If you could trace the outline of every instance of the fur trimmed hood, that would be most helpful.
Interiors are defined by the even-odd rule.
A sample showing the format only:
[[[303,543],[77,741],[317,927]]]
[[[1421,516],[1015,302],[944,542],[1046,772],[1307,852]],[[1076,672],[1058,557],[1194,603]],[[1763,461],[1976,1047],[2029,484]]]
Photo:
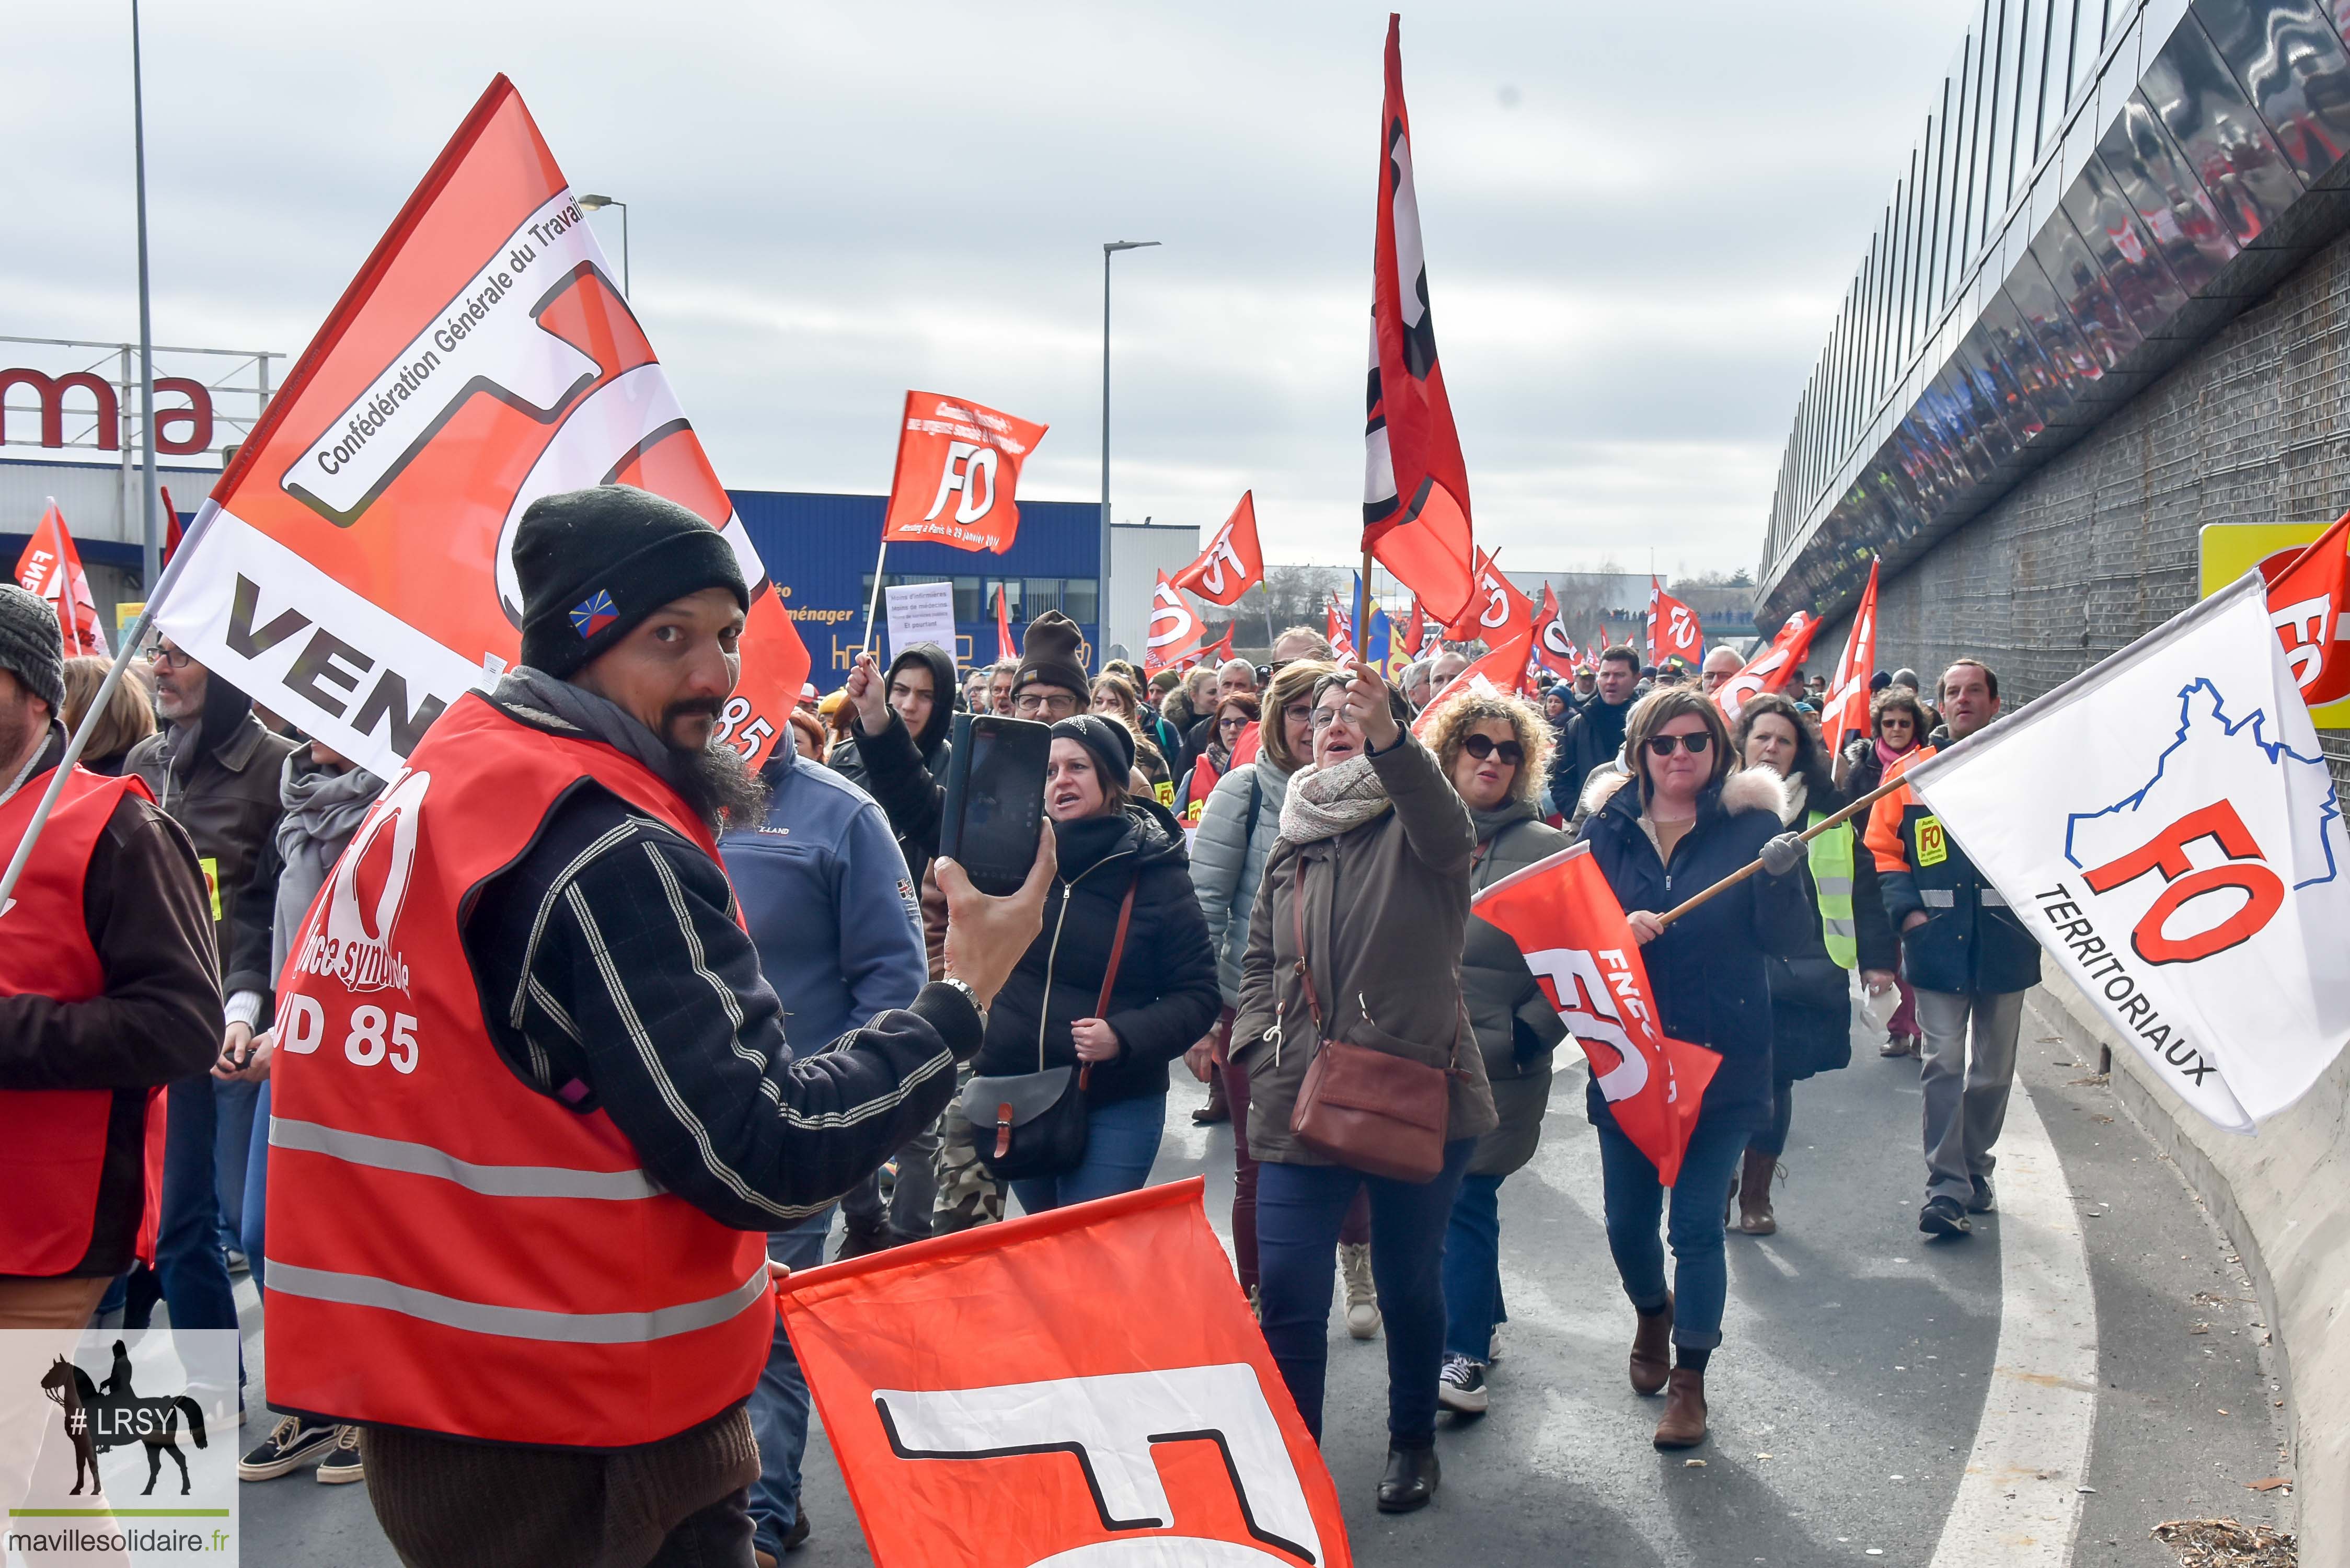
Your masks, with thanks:
[[[1783,817],[1786,803],[1785,784],[1777,774],[1765,767],[1742,769],[1728,775],[1720,787],[1720,809],[1733,815],[1749,811],[1769,811],[1775,820]],[[1631,780],[1631,775],[1613,766],[1594,772],[1584,791],[1580,805],[1586,815],[1597,814]]]

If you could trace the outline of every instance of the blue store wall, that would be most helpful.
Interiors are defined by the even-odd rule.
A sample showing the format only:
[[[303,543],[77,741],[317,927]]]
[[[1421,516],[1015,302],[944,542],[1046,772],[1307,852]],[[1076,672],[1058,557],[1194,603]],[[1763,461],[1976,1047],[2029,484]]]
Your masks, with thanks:
[[[827,692],[841,684],[865,634],[865,612],[887,500],[886,496],[733,490],[731,497],[813,657],[811,680]],[[886,583],[953,581],[957,586],[958,660],[965,666],[993,662],[996,647],[993,593],[999,581],[1008,584],[1014,643],[1021,642],[1026,622],[1047,608],[1058,608],[1079,623],[1087,639],[1089,669],[1097,637],[1100,508],[1090,503],[1023,502],[1014,546],[1002,555],[963,551],[938,544],[893,544],[886,558]]]

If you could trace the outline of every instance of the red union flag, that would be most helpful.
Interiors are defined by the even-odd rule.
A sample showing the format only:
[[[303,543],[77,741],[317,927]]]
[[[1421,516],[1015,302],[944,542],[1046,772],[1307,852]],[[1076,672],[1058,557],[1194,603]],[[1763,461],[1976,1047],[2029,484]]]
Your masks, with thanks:
[[[63,651],[66,658],[109,652],[87,576],[73,540],[55,499],[51,498],[15,570],[17,583],[28,592],[48,601],[58,617]]]
[[[1186,667],[1206,660],[1211,669],[1220,667],[1222,663],[1233,658],[1232,640],[1234,623],[1228,622],[1224,632],[1218,642],[1188,655],[1183,661]]]
[[[1043,1563],[1348,1568],[1352,1558],[1334,1488],[1201,1210],[1201,1179],[1195,1178],[892,1250],[791,1278],[780,1289],[785,1321],[879,1568],[1014,1568]]]
[[[1427,633],[1427,626],[1424,610],[1420,602],[1415,595],[1410,613],[1399,628],[1399,639],[1408,654],[1416,659],[1422,653]]]
[[[1202,555],[1171,579],[1175,585],[1221,607],[1235,605],[1249,587],[1263,580],[1263,561],[1251,492],[1246,492]]]
[[[1523,691],[1527,680],[1532,636],[1523,633],[1481,657],[1435,692],[1410,726],[1415,736],[1426,740],[1440,709],[1456,694],[1473,689],[1513,694]]]
[[[631,483],[679,502],[723,533],[752,588],[740,682],[717,732],[755,764],[783,732],[809,667],[807,654],[564,178],[515,88],[501,75],[477,102],[305,352],[192,525],[178,580],[156,622],[203,663],[369,770],[390,777],[441,711],[469,687],[486,686],[518,656],[522,607],[510,546],[525,509],[543,495],[603,483]]]
[[[1540,608],[1535,619],[1534,654],[1541,665],[1560,677],[1572,677],[1578,654],[1564,626],[1563,618],[1553,586],[1545,580]]]
[[[2350,608],[2350,551],[2345,551],[2345,531],[2350,531],[2350,514],[2345,514],[2303,552],[2280,563],[2272,573],[2264,566],[2272,618],[2288,658],[2289,665],[2307,706],[2314,708],[2350,697],[2350,648],[2345,648],[2344,616]]]
[[[1195,659],[1204,630],[1203,622],[1162,569],[1158,575],[1147,634],[1144,665],[1146,674],[1180,666]]]
[[[1578,844],[1494,883],[1472,899],[1472,913],[1503,930],[1518,945],[1544,995],[1585,1050],[1592,1073],[1622,1132],[1651,1159],[1664,1186],[1674,1183],[1707,1085],[1721,1060],[1715,1052],[1664,1035],[1639,951],[1624,913],[1586,844]]]
[[[1498,567],[1492,556],[1480,549],[1473,597],[1468,607],[1445,628],[1446,636],[1453,641],[1483,640],[1491,647],[1497,647],[1531,634],[1534,622],[1534,605]]]
[[[1851,736],[1869,734],[1870,684],[1874,670],[1879,563],[1873,561],[1869,578],[1855,615],[1852,628],[1830,684],[1821,723],[1824,742],[1832,759]]]
[[[1653,576],[1647,626],[1650,662],[1661,665],[1667,659],[1679,658],[1694,669],[1703,655],[1702,629],[1697,614],[1686,604],[1664,591]]]
[[[1351,614],[1341,606],[1333,593],[1328,598],[1326,612],[1326,635],[1334,651],[1334,660],[1342,665],[1353,662],[1357,656],[1351,630]]]
[[[1807,612],[1799,611],[1783,624],[1772,644],[1729,680],[1714,693],[1717,705],[1733,726],[1738,722],[1745,700],[1762,691],[1779,691],[1807,656],[1820,621]]]
[[[883,532],[885,542],[938,542],[970,551],[1004,552],[1014,544],[1018,520],[1015,496],[1020,466],[1049,428],[972,402],[928,392],[908,392],[893,481]]]
[[[1439,621],[1452,622],[1467,610],[1476,595],[1475,557],[1465,465],[1438,357],[1418,212],[1409,121],[1401,78],[1399,16],[1391,16],[1385,53],[1367,425],[1367,458],[1363,546],[1428,604]]]
[[[1008,608],[1008,590],[1006,585],[998,583],[996,615],[998,639],[998,661],[1015,659],[1019,654],[1012,637]]]

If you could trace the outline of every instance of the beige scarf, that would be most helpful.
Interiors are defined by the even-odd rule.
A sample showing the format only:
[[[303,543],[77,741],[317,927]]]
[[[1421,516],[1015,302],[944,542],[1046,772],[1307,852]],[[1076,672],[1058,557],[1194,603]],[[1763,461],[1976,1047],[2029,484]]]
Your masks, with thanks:
[[[1281,815],[1281,836],[1293,844],[1304,844],[1339,835],[1370,821],[1389,808],[1391,804],[1368,756],[1359,754],[1326,770],[1310,763],[1292,775]]]

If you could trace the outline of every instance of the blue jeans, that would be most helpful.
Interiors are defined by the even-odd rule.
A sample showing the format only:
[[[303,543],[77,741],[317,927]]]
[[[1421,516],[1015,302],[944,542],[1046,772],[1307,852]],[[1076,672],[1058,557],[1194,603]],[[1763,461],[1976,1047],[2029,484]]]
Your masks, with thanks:
[[[240,1232],[242,1251],[246,1254],[251,1278],[257,1292],[265,1287],[265,1245],[268,1131],[271,1111],[271,1084],[265,1078],[259,1085],[253,1109],[252,1128],[243,1181]]]
[[[1058,1175],[1014,1180],[1010,1186],[1024,1211],[1031,1214],[1140,1189],[1147,1181],[1163,1135],[1166,1113],[1163,1094],[1117,1101],[1089,1110],[1085,1158],[1075,1168]]]
[[[1499,1251],[1498,1191],[1503,1175],[1471,1175],[1463,1176],[1447,1225],[1442,1262],[1442,1282],[1446,1311],[1445,1351],[1483,1365],[1488,1359],[1494,1325],[1506,1320],[1498,1270]]]
[[[1448,1142],[1440,1173],[1424,1184],[1398,1181],[1343,1167],[1263,1162],[1259,1170],[1257,1220],[1263,1334],[1308,1429],[1320,1440],[1336,1247],[1339,1231],[1358,1189],[1368,1191],[1372,1267],[1389,1362],[1389,1442],[1399,1448],[1431,1448],[1446,1324],[1440,1273],[1448,1216],[1477,1140],[1466,1137]]]
[[[748,1411],[761,1458],[761,1475],[749,1490],[749,1506],[757,1547],[780,1556],[783,1540],[798,1519],[802,1466],[809,1430],[811,1396],[779,1316],[766,1364],[748,1401]],[[835,1210],[831,1206],[789,1231],[768,1233],[768,1256],[797,1272],[822,1264],[825,1242]]]
[[[220,1245],[221,1214],[216,1182],[218,1121],[216,1091],[221,1085],[206,1073],[172,1084],[167,1091],[167,1131],[155,1265],[173,1328],[234,1329],[238,1324],[232,1287]]]
[[[255,1123],[259,1083],[213,1081],[215,1107],[215,1173],[224,1247],[244,1251],[241,1231],[251,1147],[257,1124],[265,1135],[265,1123]]]
[[[1678,1346],[1709,1350],[1719,1345],[1727,1284],[1723,1217],[1732,1175],[1754,1130],[1750,1119],[1700,1116],[1690,1138],[1672,1198],[1667,1233],[1675,1258],[1673,1343]],[[1666,1305],[1668,1288],[1659,1230],[1664,1193],[1653,1164],[1610,1119],[1597,1122],[1608,1243],[1627,1293],[1638,1311],[1649,1314]]]

